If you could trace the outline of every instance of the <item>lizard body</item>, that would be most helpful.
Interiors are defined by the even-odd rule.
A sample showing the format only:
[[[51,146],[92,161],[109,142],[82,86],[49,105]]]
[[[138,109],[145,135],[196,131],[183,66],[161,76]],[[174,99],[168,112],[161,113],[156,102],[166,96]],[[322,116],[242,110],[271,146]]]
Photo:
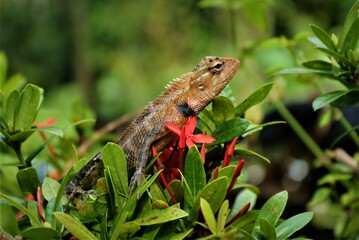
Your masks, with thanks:
[[[213,100],[223,89],[229,82],[237,71],[240,62],[233,58],[205,57],[201,61],[191,72],[187,73],[176,79],[166,87],[166,91],[160,95],[157,99],[149,104],[137,118],[133,121],[120,138],[118,143],[124,151],[127,161],[129,176],[132,176],[130,187],[130,194],[135,188],[144,178],[144,172],[147,161],[151,156],[150,150],[152,145],[160,152],[169,145],[176,136],[165,127],[165,123],[169,122],[176,125],[180,128],[185,124],[190,116],[197,114]],[[82,169],[78,173],[65,189],[65,193],[74,196],[75,192],[84,192],[80,187],[84,182],[88,173],[88,169],[101,169],[101,163],[103,169],[103,164],[101,160],[101,154],[99,153]]]

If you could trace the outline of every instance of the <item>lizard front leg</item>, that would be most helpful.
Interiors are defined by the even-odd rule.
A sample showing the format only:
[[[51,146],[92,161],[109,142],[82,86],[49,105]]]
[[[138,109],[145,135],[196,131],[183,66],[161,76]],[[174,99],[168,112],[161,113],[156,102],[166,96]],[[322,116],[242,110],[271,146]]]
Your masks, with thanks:
[[[132,194],[136,186],[138,186],[145,178],[145,169],[147,162],[150,149],[152,144],[156,138],[160,131],[160,128],[152,128],[149,132],[145,137],[142,143],[139,147],[138,159],[137,162],[138,164],[130,182],[130,188],[129,195],[133,195]],[[139,198],[139,194],[137,197]]]
[[[103,176],[103,169],[104,169],[101,152],[94,156],[75,176],[68,184],[64,189],[64,193],[69,195],[68,200],[65,207],[65,212],[66,212],[69,204],[72,200],[77,194],[85,194],[91,192],[89,191],[85,191],[92,188],[95,184],[98,179]]]

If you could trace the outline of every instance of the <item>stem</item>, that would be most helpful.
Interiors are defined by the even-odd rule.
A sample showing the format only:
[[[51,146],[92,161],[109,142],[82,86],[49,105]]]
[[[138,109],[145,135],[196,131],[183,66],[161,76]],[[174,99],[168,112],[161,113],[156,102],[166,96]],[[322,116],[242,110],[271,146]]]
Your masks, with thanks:
[[[352,131],[353,129],[352,125],[350,124],[344,116],[343,113],[339,120],[343,127],[348,131],[350,136],[353,140],[357,147],[359,148],[359,137],[356,131]]]
[[[320,147],[318,145],[312,138],[303,128],[288,110],[284,105],[282,102],[276,101],[272,102],[274,106],[281,115],[288,123],[292,128],[298,136],[307,147],[316,157],[317,158],[327,162],[327,158],[326,158],[324,153]]]
[[[15,152],[18,159],[22,167],[26,167],[26,163],[21,152],[21,145],[17,144],[18,145],[13,145],[12,147]]]

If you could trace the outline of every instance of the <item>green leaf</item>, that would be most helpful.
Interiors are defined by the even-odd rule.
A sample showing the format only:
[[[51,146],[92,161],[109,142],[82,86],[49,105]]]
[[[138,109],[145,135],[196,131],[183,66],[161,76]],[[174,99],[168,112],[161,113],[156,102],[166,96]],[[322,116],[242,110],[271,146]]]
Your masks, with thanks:
[[[115,219],[112,225],[112,227],[110,231],[112,240],[118,239],[119,237],[123,232],[123,224],[125,223],[126,219],[132,216],[136,207],[138,202],[138,198],[142,196],[148,189],[153,183],[159,175],[161,171],[157,171],[153,176],[149,177],[138,186],[135,191],[129,198],[125,204],[120,210]]]
[[[218,128],[214,131],[212,136],[217,140],[212,144],[226,143],[234,139],[235,137],[240,136],[243,134],[248,127],[250,123],[249,121],[241,118],[235,118],[237,119],[232,119],[218,126]]]
[[[352,24],[352,25],[347,34],[343,43],[343,46],[340,52],[345,54],[345,56],[348,56],[349,50],[354,50],[358,48],[359,46],[359,17],[357,17]]]
[[[35,224],[35,226],[42,226],[42,224],[41,222],[36,215],[35,215],[22,205],[16,201],[6,195],[2,193],[0,193],[0,196],[5,199],[8,203],[16,208],[20,211],[21,211],[26,215],[28,216],[31,221],[31,222]]]
[[[19,100],[16,107],[14,119],[14,127],[16,131],[23,131],[28,129],[32,126],[35,119],[37,115],[40,104],[42,92],[43,92],[42,89],[34,85],[30,84],[29,83],[21,93]]]
[[[202,198],[200,198],[200,204],[202,212],[203,215],[207,225],[208,225],[209,230],[213,233],[211,234],[217,234],[217,224],[212,210],[210,206],[206,200]]]
[[[355,65],[351,62],[344,56],[339,53],[332,50],[326,48],[322,48],[318,47],[317,49],[331,56],[339,63],[341,63],[349,67],[354,68],[355,68]]]
[[[114,143],[107,143],[103,150],[102,158],[105,166],[108,166],[112,177],[114,182],[113,183],[117,191],[125,195],[129,192],[128,185],[127,162],[125,156],[125,155],[123,151],[119,145]]]
[[[331,185],[339,181],[345,181],[351,179],[353,176],[349,173],[330,173],[328,174],[327,174],[318,180],[318,185],[331,184]]]
[[[15,91],[12,91],[7,100],[6,104],[6,108],[5,117],[8,125],[10,129],[8,129],[12,132],[14,131],[13,126],[14,120],[14,116],[17,103],[20,97],[20,92],[17,90],[13,90]]]
[[[272,82],[264,85],[258,89],[253,93],[245,100],[240,104],[236,107],[235,111],[235,115],[238,116],[243,116],[244,112],[251,107],[258,104],[264,100],[268,95],[274,83]]]
[[[20,169],[16,176],[16,177],[22,191],[25,192],[29,192],[35,196],[36,196],[36,192],[38,187],[40,186],[40,182],[36,169],[32,167],[28,167],[30,168]]]
[[[348,14],[344,23],[342,31],[338,40],[338,48],[342,50],[348,33],[352,27],[353,24],[356,18],[358,17],[359,1],[356,1],[350,10]]]
[[[337,91],[325,94],[322,95],[318,97],[313,101],[312,106],[315,111],[329,104],[333,104],[333,105],[337,104],[338,106],[345,105],[343,106],[354,104],[354,103],[359,101],[359,90],[357,89],[350,89],[352,90],[344,91]]]
[[[173,234],[172,234],[170,238],[166,238],[168,239],[173,240],[180,240],[189,238],[191,233],[193,232],[193,228],[191,228],[181,233]]]
[[[243,239],[252,240],[256,240],[259,238],[254,238],[250,233],[240,228],[238,228],[238,232],[242,234],[245,238]]]
[[[323,75],[334,78],[334,73],[330,70],[309,69],[307,68],[289,68],[287,69],[283,69],[275,72],[268,75],[268,77],[271,77],[279,75],[292,74],[318,74]]]
[[[223,96],[219,96],[215,98],[212,103],[213,119],[216,125],[217,126],[225,122],[226,121],[233,119],[235,117],[234,112],[234,106],[232,102],[229,98]]]
[[[116,213],[116,208],[117,210],[116,203],[118,206],[122,206],[125,201],[125,199],[124,198],[122,203],[121,201],[122,196],[119,195],[116,189],[113,185],[113,178],[109,169],[109,166],[104,166],[105,170],[104,172],[105,180],[108,189],[109,201],[109,212],[113,214],[114,216]]]
[[[30,130],[21,131],[11,136],[9,140],[11,142],[17,144],[21,143],[28,139],[35,131],[32,129],[28,129]]]
[[[228,179],[232,179],[234,174],[234,169],[237,167],[234,165],[229,165],[223,168],[220,168],[218,172],[218,177],[220,177],[224,176],[228,178]]]
[[[95,202],[91,201],[87,201],[81,208],[78,212],[79,214],[79,216],[84,217],[86,219],[94,219],[99,215],[95,206]]]
[[[210,205],[213,212],[217,212],[222,203],[225,198],[226,195],[229,182],[227,177],[221,177],[212,181],[206,185],[203,189],[196,197],[192,208],[189,215],[189,221],[193,222],[197,220],[198,214],[198,210],[200,203],[200,198],[204,198],[209,204]]]
[[[294,216],[286,220],[277,226],[275,229],[277,237],[278,240],[283,240],[287,239],[294,233],[302,228],[307,224],[310,222],[313,217],[313,213],[311,212],[306,212]]]
[[[240,155],[253,156],[265,161],[269,163],[270,163],[270,160],[267,158],[257,153],[247,149],[235,149],[235,155]]]
[[[236,99],[233,93],[232,88],[228,85],[226,85],[224,89],[223,89],[219,95],[219,96],[223,96],[229,99],[230,100],[232,101],[230,102],[235,102]]]
[[[225,200],[222,205],[218,213],[217,230],[217,232],[223,232],[225,228],[225,224],[226,224],[229,212],[229,201],[227,200]]]
[[[183,218],[188,216],[188,213],[187,213],[181,209],[180,209],[178,205],[174,205],[172,206],[167,208],[161,209],[153,209],[149,211],[146,212],[146,214],[134,220],[135,222],[141,226],[147,226],[164,223],[171,221],[172,221]]]
[[[252,124],[250,125],[242,136],[245,137],[254,133],[257,132],[261,131],[264,127],[266,127],[279,124],[286,124],[286,122],[284,121],[271,121],[273,122],[268,122],[263,124],[255,125],[257,124]]]
[[[229,219],[231,219],[236,216],[236,215],[246,204],[250,203],[250,209],[254,207],[257,199],[257,194],[256,194],[252,191],[248,189],[244,189],[237,195],[233,204],[232,207],[229,217]]]
[[[267,240],[276,240],[276,233],[274,228],[272,224],[267,220],[263,218],[259,218],[260,234]]]
[[[310,26],[313,32],[324,45],[329,49],[335,51],[337,51],[336,45],[335,44],[331,38],[328,33],[321,28],[315,25],[311,24]]]
[[[63,193],[65,188],[70,181],[73,177],[73,167],[72,167],[65,176],[66,177],[63,177],[62,181],[58,190],[52,211],[53,212],[55,212],[59,210],[62,197],[63,197]],[[56,224],[56,218],[54,217],[52,217],[51,222],[51,227],[54,228],[55,228]]]
[[[140,225],[135,222],[131,221],[132,222],[127,222],[123,224],[122,228],[122,232],[123,232],[118,239],[130,239],[133,235],[134,234],[141,229]]]
[[[45,127],[41,128],[34,128],[34,131],[44,132],[48,133],[61,137],[63,137],[63,132],[61,128],[55,127]]]
[[[169,186],[171,190],[174,195],[175,199],[179,200],[183,199],[184,195],[184,187],[181,181],[177,179],[175,179],[169,183]],[[167,199],[171,199],[170,195],[168,194],[167,197]],[[169,192],[166,190],[166,194]]]
[[[231,226],[239,228],[244,228],[244,227],[254,223],[258,216],[259,211],[257,210],[250,210],[252,211],[248,211],[245,215],[242,216],[232,224],[231,225]]]
[[[162,189],[159,185],[158,183],[154,183],[151,187],[150,190],[150,194],[154,202],[160,200],[164,202],[166,202],[167,201],[164,193]]]
[[[85,239],[92,240],[97,240],[97,239],[82,223],[71,216],[67,214],[60,212],[56,212],[54,213],[53,213],[58,220],[78,239],[80,240],[82,239],[87,240]]]
[[[157,235],[160,230],[162,226],[167,225],[165,224],[156,224],[158,225],[154,225],[146,227],[144,232],[142,236],[142,238],[146,239],[147,240],[155,240]]]
[[[27,239],[33,240],[44,239],[53,240],[57,239],[61,239],[61,233],[51,228],[45,227],[31,227],[33,228],[28,228],[22,232],[21,236]]]
[[[288,192],[286,191],[282,191],[272,196],[263,206],[260,210],[258,216],[257,220],[256,220],[254,228],[251,234],[257,237],[258,237],[261,231],[260,230],[260,226],[259,219],[263,218],[264,219],[266,220],[274,226],[276,226],[276,224],[278,220],[283,212],[287,202],[288,198]]]
[[[42,193],[44,197],[47,201],[50,201],[51,199],[56,197],[59,189],[60,185],[56,180],[46,177],[45,178],[42,185]]]
[[[312,61],[308,61],[303,63],[303,67],[304,66],[308,68],[321,70],[330,71],[331,71],[333,67],[331,63],[326,61],[318,60],[314,60]]]
[[[216,127],[214,122],[212,112],[207,110],[208,109],[204,109],[198,114],[197,119],[197,127],[203,131],[204,133],[208,134],[212,132],[213,132]]]
[[[28,211],[32,213],[33,216],[37,216],[35,217],[37,218],[39,222],[40,220],[37,202],[33,200],[29,200],[27,203],[27,207]],[[30,219],[31,225],[32,226],[37,226],[37,223],[32,220],[34,219]]]
[[[353,106],[359,103],[359,89],[352,89],[350,90],[340,97],[332,102],[331,103],[332,106],[339,108],[346,108],[352,106]]]
[[[47,202],[45,212],[45,218],[47,223],[51,223],[53,218],[56,218],[52,216],[54,215],[53,214],[54,205],[56,202],[56,198],[52,198],[51,200]],[[62,225],[59,222],[58,226],[54,226],[57,227],[53,229],[56,229],[60,230]]]
[[[191,147],[186,157],[184,167],[184,176],[190,189],[193,196],[196,196],[203,188],[206,184],[206,177],[204,168],[200,154],[195,146]]]
[[[309,203],[308,204],[309,207],[311,207],[317,204],[322,202],[327,199],[330,195],[331,191],[331,189],[327,187],[324,187],[317,189],[314,193]]]

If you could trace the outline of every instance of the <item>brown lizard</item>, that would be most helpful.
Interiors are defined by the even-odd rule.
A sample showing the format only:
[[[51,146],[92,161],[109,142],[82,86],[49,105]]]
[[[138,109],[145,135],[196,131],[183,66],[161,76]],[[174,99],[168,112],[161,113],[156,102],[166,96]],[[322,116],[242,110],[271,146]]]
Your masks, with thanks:
[[[240,63],[239,60],[233,58],[211,57],[205,57],[201,61],[191,72],[187,73],[176,79],[166,87],[166,91],[159,96],[155,101],[151,102],[135,120],[130,125],[125,131],[119,140],[118,143],[126,155],[129,175],[132,176],[130,187],[130,195],[136,186],[144,179],[147,160],[151,157],[151,146],[155,147],[157,151],[161,151],[169,145],[176,136],[165,127],[165,123],[169,122],[176,125],[180,128],[186,123],[189,117],[197,114],[211,102],[223,89],[229,82],[237,71]],[[64,192],[70,194],[69,201],[77,193],[84,193],[81,187],[84,189],[92,187],[97,179],[92,176],[103,174],[103,165],[100,152],[95,157],[88,162],[77,174],[74,178],[67,186]]]

